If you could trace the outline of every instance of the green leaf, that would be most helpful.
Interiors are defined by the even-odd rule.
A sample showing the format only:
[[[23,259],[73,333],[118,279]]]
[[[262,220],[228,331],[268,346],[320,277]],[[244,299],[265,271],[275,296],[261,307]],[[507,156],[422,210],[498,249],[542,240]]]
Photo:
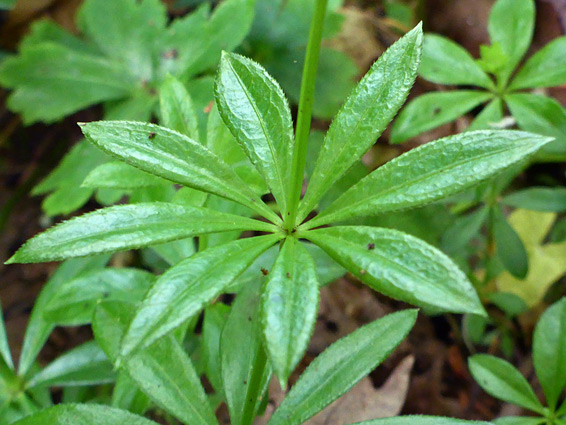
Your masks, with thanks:
[[[445,37],[433,34],[427,34],[424,38],[422,63],[419,68],[419,75],[429,81],[440,84],[455,85],[470,85],[482,87],[488,89],[494,88],[493,82],[475,61],[471,55],[463,48],[451,40]]]
[[[18,0],[0,0],[0,9],[11,9],[16,5],[17,1]]]
[[[562,212],[566,211],[566,188],[558,187],[553,188],[547,187],[531,187],[513,193],[504,197],[501,202],[506,205],[513,206],[513,207],[545,212]]]
[[[299,209],[298,222],[302,221],[312,210],[328,190],[375,142],[403,104],[416,77],[416,72],[420,59],[422,39],[422,28],[418,26],[386,51],[371,68],[354,90],[332,123],[320,152],[305,195]]]
[[[178,80],[175,77],[169,76],[160,87],[160,101],[161,123],[163,126],[169,128],[187,136],[196,141],[201,141],[199,133],[197,117],[195,109],[191,98],[185,86]]]
[[[554,99],[544,96],[526,93],[518,93],[505,96],[505,100],[513,116],[516,120],[520,128],[525,130],[555,138],[554,142],[549,144],[542,149],[536,158],[562,161],[566,156],[566,111],[559,102]]]
[[[257,169],[261,173],[274,196],[283,216],[286,212],[288,177],[290,172],[292,148],[294,143],[292,120],[288,103],[282,90],[272,77],[257,63],[240,55],[225,53],[222,57],[215,89],[218,109],[225,123]]]
[[[480,45],[480,57],[482,58],[477,61],[478,65],[485,71],[491,73],[489,74],[498,75],[507,66],[509,62],[509,58],[499,43],[497,41],[491,45]]]
[[[309,253],[313,260],[314,260],[317,278],[320,286],[323,286],[331,283],[345,274],[346,274],[346,270],[336,262],[323,250],[316,245],[311,243],[307,243],[303,242],[303,245]]]
[[[269,273],[269,279],[265,288],[262,301],[262,320],[267,352],[272,365],[279,379],[282,388],[286,388],[289,377],[292,372],[305,353],[313,331],[318,309],[319,287],[314,261],[302,244],[295,237],[288,237],[285,241],[273,268]]]
[[[145,246],[212,232],[235,230],[258,230],[273,231],[271,226],[259,221],[218,212],[205,208],[185,206],[169,203],[151,203],[131,205],[122,205],[101,209],[61,223],[27,241],[5,264],[52,261],[101,253],[138,248]]]
[[[315,359],[303,373],[269,421],[267,425],[299,425],[317,413],[345,393],[389,356],[394,349],[400,344],[414,325],[418,312],[414,310],[406,310],[386,316],[360,328],[334,343]]]
[[[426,131],[431,130],[444,124],[448,123],[465,114],[481,104],[493,98],[493,94],[484,91],[458,90],[457,91],[439,92],[431,92],[418,97],[412,101],[402,110],[392,128],[391,143],[401,143]]]
[[[174,22],[160,40],[161,49],[158,70],[158,75],[165,75],[169,73],[180,76],[181,80],[194,76],[217,65],[221,55],[221,51],[230,51],[239,46],[249,30],[254,17],[254,0],[226,0],[217,6],[209,18],[209,6],[200,7],[196,12]],[[176,55],[168,55],[167,52],[176,52]]]
[[[107,268],[84,274],[61,285],[50,301],[45,307],[44,317],[59,325],[66,326],[75,326],[90,323],[96,306],[103,300],[120,300],[132,302],[141,301],[155,280],[155,276],[148,272],[133,268]]]
[[[124,0],[117,2],[108,2],[104,0],[89,0],[81,7],[78,17],[78,26],[98,47],[106,56],[122,64],[140,81],[149,81],[152,77],[153,60],[151,47],[155,42],[157,35],[165,29],[167,18],[165,5],[157,0],[144,0],[140,2],[133,0]]]
[[[101,121],[81,125],[83,132],[90,141],[106,152],[142,170],[174,182],[236,201],[277,222],[278,218],[245,184],[230,167],[201,144],[175,131],[151,124],[120,121]]]
[[[437,140],[405,153],[382,166],[353,186],[331,205],[302,228],[310,228],[361,216],[369,216],[390,211],[397,211],[427,204],[452,195],[494,176],[510,165],[526,159],[552,139],[524,132],[510,131],[478,131],[464,133]]]
[[[17,422],[13,425],[43,425],[47,424],[54,425],[67,425],[72,423],[74,425],[114,425],[118,424],[125,425],[156,425],[156,422],[151,421],[123,410],[116,409],[105,406],[92,404],[87,405],[71,404],[63,404],[42,411]]]
[[[143,393],[140,390],[133,379],[128,375],[126,371],[118,372],[118,377],[112,393],[112,407],[128,410],[133,413],[143,415],[150,406],[151,402],[147,396]]]
[[[21,353],[19,361],[19,367],[18,371],[20,376],[26,375],[31,368],[37,355],[43,346],[54,327],[53,323],[44,319],[44,314],[45,308],[57,292],[59,287],[63,285],[65,282],[90,271],[102,268],[109,261],[109,256],[104,255],[81,259],[76,259],[63,262],[44,286],[39,296],[36,300],[26,329]]]
[[[122,363],[120,367],[126,371],[143,392],[159,406],[187,424],[218,425],[216,419],[208,404],[205,393],[198,376],[188,356],[177,340],[170,334],[159,339],[145,349],[129,356]],[[136,305],[118,301],[102,302],[97,309],[94,317],[93,326],[96,339],[109,357],[115,361],[119,353],[120,341],[126,332],[128,324],[136,312]]]
[[[416,238],[395,230],[389,229],[358,226],[338,226],[301,233],[301,237],[307,238],[321,247],[336,261],[373,289],[386,295],[418,306],[429,307],[446,311],[484,315],[484,310],[475,290],[467,278],[450,259],[437,249]]]
[[[180,263],[163,274],[147,294],[131,324],[126,335],[123,340],[120,356],[124,358],[130,353],[141,347],[149,344],[178,326],[197,312],[204,306],[220,294],[226,286],[232,283],[257,257],[280,239],[280,235],[270,235],[238,240],[203,251]]]
[[[533,0],[498,0],[494,5],[491,11],[488,23],[488,31],[492,44],[498,43],[508,58],[507,64],[501,74],[504,82],[507,82],[510,75],[521,60],[531,44],[535,22],[535,6]]]
[[[534,334],[533,347],[533,360],[537,376],[544,390],[548,405],[553,412],[557,405],[559,399],[566,385],[566,297],[562,299],[547,309],[537,323]]]
[[[526,62],[514,78],[508,89],[515,90],[531,88],[559,86],[566,83],[566,56],[563,54],[566,50],[566,37],[563,36],[555,39],[551,42],[541,49]]]
[[[246,425],[252,423],[262,403],[262,399],[267,396],[266,392],[272,373],[272,369],[263,346],[263,339],[261,321],[261,288],[265,283],[262,274],[244,286],[237,296],[225,326],[222,332],[220,344],[222,381],[232,425]]]
[[[413,416],[403,416],[379,419],[371,420],[358,423],[360,425],[404,425],[408,424],[415,425],[490,425],[490,422],[470,421],[434,416],[425,416],[415,415]]]
[[[112,161],[100,165],[93,169],[85,178],[81,186],[86,188],[95,189],[104,188],[129,190],[153,186],[157,186],[170,184],[169,182],[153,175],[140,170],[122,162]]]
[[[536,412],[540,414],[544,414],[544,409],[527,381],[515,367],[506,361],[490,355],[481,354],[473,356],[469,359],[469,367],[472,374],[477,383],[489,394],[504,401],[517,405]]]
[[[500,417],[502,418],[497,418],[492,422],[497,425],[539,425],[546,424],[546,419],[539,417]],[[557,422],[558,425],[560,424]]]
[[[43,369],[27,383],[27,389],[42,386],[73,386],[96,385],[113,382],[115,378],[113,367],[104,353],[94,341],[90,341],[75,348],[62,355]]]
[[[14,89],[7,102],[10,109],[21,114],[25,123],[30,124],[39,121],[50,123],[58,120],[65,116],[91,105],[104,101],[122,98],[135,89],[135,83],[122,65],[88,53],[78,51],[53,43],[42,43],[22,50],[19,55],[5,59],[0,68],[0,84],[5,87]]]
[[[2,309],[1,302],[0,305],[0,360],[3,360],[7,366],[9,366],[12,370],[14,367],[13,362],[11,354],[7,337],[6,331]]]
[[[476,117],[470,125],[466,130],[467,131],[485,130],[492,129],[497,129],[499,124],[503,119],[503,101],[499,98],[494,99],[486,106],[483,109]]]
[[[202,345],[203,355],[205,359],[205,363],[206,375],[216,392],[222,394],[224,393],[222,381],[220,345],[221,333],[226,323],[229,314],[231,310],[230,307],[222,303],[216,303],[206,308],[204,315],[202,338]]]
[[[491,209],[493,216],[493,227],[494,237],[497,249],[497,255],[507,270],[514,276],[520,279],[524,279],[527,275],[529,267],[529,259],[525,247],[518,235],[513,228],[508,222],[502,211],[500,206],[495,206]]]
[[[451,255],[456,254],[466,247],[473,238],[481,234],[481,229],[488,216],[488,207],[483,207],[478,210],[464,216],[459,217],[454,221],[452,225],[447,228],[443,234],[440,246],[443,251]]]

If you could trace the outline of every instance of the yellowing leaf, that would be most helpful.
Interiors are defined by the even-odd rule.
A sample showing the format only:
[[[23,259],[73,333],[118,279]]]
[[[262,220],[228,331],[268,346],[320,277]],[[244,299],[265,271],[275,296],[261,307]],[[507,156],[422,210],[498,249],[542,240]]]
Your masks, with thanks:
[[[566,242],[547,244],[543,244],[544,239],[556,219],[556,213],[547,213],[518,209],[510,215],[509,222],[524,243],[529,259],[529,272],[524,280],[520,280],[505,272],[497,278],[496,283],[498,290],[513,293],[519,296],[531,307],[539,303],[550,286],[566,273]]]

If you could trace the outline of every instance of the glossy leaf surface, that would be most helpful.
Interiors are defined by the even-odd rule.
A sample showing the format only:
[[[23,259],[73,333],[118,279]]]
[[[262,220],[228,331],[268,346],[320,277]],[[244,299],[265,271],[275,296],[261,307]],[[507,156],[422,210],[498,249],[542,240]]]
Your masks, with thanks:
[[[146,348],[129,356],[122,363],[120,368],[128,373],[133,380],[145,394],[161,407],[187,424],[195,423],[209,425],[218,425],[216,419],[208,404],[204,390],[201,385],[200,380],[186,352],[171,334],[159,339]],[[110,358],[115,362],[119,354],[120,342],[126,331],[129,323],[136,311],[135,304],[114,301],[102,303],[96,311],[93,326],[96,339]]]
[[[185,87],[180,81],[170,75],[160,87],[160,103],[161,123],[163,126],[183,134],[196,141],[200,141],[197,117],[195,109],[191,98]]]
[[[534,334],[533,347],[533,360],[537,376],[544,390],[549,408],[554,409],[557,405],[558,400],[566,385],[566,298],[562,299],[547,309],[537,323]]]
[[[285,241],[273,268],[269,273],[269,278],[263,294],[262,303],[262,314],[263,328],[267,349],[271,363],[280,381],[282,388],[286,388],[289,376],[303,356],[309,342],[317,315],[319,295],[319,286],[314,261],[304,246],[295,237],[288,237]]]
[[[221,369],[223,386],[232,425],[246,425],[252,422],[262,403],[262,399],[268,387],[272,372],[264,347],[261,322],[261,289],[264,284],[264,277],[257,277],[254,281],[247,283],[238,294],[221,336],[220,348],[221,352]]]
[[[440,84],[453,85],[470,85],[479,86],[488,89],[495,86],[492,81],[476,62],[472,56],[463,48],[451,40],[445,37],[433,34],[427,34],[424,38],[422,62],[419,68],[419,75],[429,81]]]
[[[95,309],[99,302],[103,300],[120,300],[132,302],[141,301],[155,280],[155,276],[148,272],[134,268],[105,268],[90,273],[86,273],[61,285],[45,308],[44,317],[59,325],[68,326],[75,326],[90,323]]]
[[[114,251],[132,249],[211,232],[256,229],[272,230],[271,226],[261,222],[229,214],[225,214],[204,208],[184,206],[170,203],[146,203],[148,204],[121,205],[103,209],[69,220],[51,228],[26,242],[7,263],[16,263],[50,261]]]
[[[527,158],[552,139],[524,132],[510,131],[478,131],[464,133],[437,140],[410,151],[390,161],[373,172],[347,191],[331,205],[305,226],[309,228],[361,216],[375,215],[382,212],[400,210],[427,204],[459,192],[496,174],[512,164]]]
[[[28,389],[40,386],[67,386],[90,385],[98,385],[115,381],[115,375],[112,365],[102,350],[93,340],[77,347],[62,355],[47,366],[31,379],[27,385]]]
[[[219,111],[225,123],[257,169],[263,176],[270,190],[273,194],[282,212],[286,214],[287,179],[290,172],[292,147],[294,143],[292,120],[288,103],[282,90],[275,80],[257,63],[240,55],[225,53],[222,57],[216,85],[216,98]]]
[[[142,170],[174,182],[236,201],[270,217],[275,215],[247,186],[228,165],[198,142],[172,130],[151,124],[123,121],[101,121],[81,125],[86,138],[107,153],[124,161]]]
[[[339,226],[306,232],[301,235],[315,243],[326,251],[332,258],[373,289],[386,295],[418,306],[429,307],[452,312],[485,314],[475,290],[463,272],[443,253],[419,239],[398,231],[390,229],[356,226]]]
[[[360,328],[334,343],[316,358],[303,373],[269,421],[267,425],[299,425],[320,411],[349,390],[383,361],[401,342],[413,327],[418,313],[414,310],[406,310],[386,316]]]
[[[126,411],[95,404],[86,405],[72,404],[62,404],[42,411],[15,423],[15,425],[43,425],[47,424],[54,425],[67,425],[72,423],[74,425],[114,425],[118,424],[125,425],[155,425],[157,423],[133,414]]]
[[[524,407],[528,409],[543,414],[543,407],[528,382],[515,367],[506,361],[493,356],[481,354],[473,356],[469,360],[469,368],[474,378],[481,387],[489,394],[504,401]]]
[[[484,91],[458,90],[457,91],[437,92],[428,93],[421,96],[410,102],[400,113],[392,129],[391,143],[401,143],[426,131],[431,130],[439,126],[450,122],[461,116],[481,104],[491,99],[494,95]]]
[[[356,87],[333,121],[321,149],[304,198],[299,209],[299,221],[306,217],[332,185],[372,146],[404,103],[416,77],[417,68],[420,61],[422,38],[422,30],[420,26],[410,32],[386,51],[377,61]]]
[[[85,188],[90,188],[95,189],[99,188],[122,189],[136,189],[145,187],[158,186],[171,183],[158,177],[135,168],[125,163],[112,161],[100,165],[93,169],[85,178],[81,186]]]
[[[261,254],[281,238],[277,235],[271,235],[238,240],[203,251],[184,261],[169,270],[159,278],[142,303],[135,316],[122,343],[121,357],[125,358],[131,352],[154,341],[180,325],[197,312],[206,304],[215,298]]]

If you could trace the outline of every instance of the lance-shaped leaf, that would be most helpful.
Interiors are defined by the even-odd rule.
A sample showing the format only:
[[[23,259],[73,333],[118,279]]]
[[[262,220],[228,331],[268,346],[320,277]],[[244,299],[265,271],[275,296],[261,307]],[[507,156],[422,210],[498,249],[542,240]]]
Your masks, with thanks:
[[[0,303],[0,360],[2,360],[11,368],[13,368],[13,362],[10,350],[4,321],[2,307]]]
[[[497,129],[498,126],[503,119],[503,103],[500,98],[496,98],[486,105],[483,109],[476,117],[470,125],[465,131],[485,130],[492,129]]]
[[[268,360],[264,347],[260,316],[261,304],[261,289],[264,284],[264,279],[262,275],[245,285],[238,294],[221,336],[220,346],[222,382],[232,425],[245,425],[250,424],[260,408],[272,374],[272,368]]]
[[[469,359],[469,365],[470,371],[477,382],[487,393],[495,397],[510,403],[518,405],[544,415],[544,409],[528,382],[514,366],[505,360],[489,355],[480,354],[474,356]]]
[[[412,416],[403,416],[379,419],[361,422],[354,425],[405,425],[409,424],[414,425],[492,425],[488,422],[476,421],[469,421],[451,418],[431,416],[410,415]]]
[[[451,122],[481,104],[493,98],[493,94],[485,91],[461,90],[456,91],[438,92],[433,92],[422,95],[409,103],[400,113],[392,129],[391,138],[392,143],[401,143],[426,131],[431,130],[441,125]]]
[[[562,212],[566,211],[566,188],[562,187],[556,187],[552,188],[548,187],[531,187],[510,194],[502,199],[501,203],[518,208],[544,212]]]
[[[282,90],[275,80],[256,62],[237,54],[223,53],[215,89],[218,109],[225,123],[257,169],[263,176],[270,190],[273,194],[283,214],[286,214],[286,199],[288,180],[291,164],[291,153],[294,142],[292,120],[288,103]]]
[[[130,268],[107,268],[84,274],[61,285],[45,307],[44,317],[53,322],[65,326],[76,326],[89,323],[96,307],[101,300],[122,300],[132,302],[141,301],[155,280],[155,275],[140,269]]]
[[[533,0],[498,0],[494,5],[491,11],[488,24],[488,30],[490,37],[492,43],[500,45],[507,58],[505,66],[501,73],[502,77],[505,83],[513,71],[527,51],[531,43],[535,24],[535,6]]]
[[[161,121],[162,125],[187,136],[196,141],[200,141],[197,116],[192,100],[185,86],[178,80],[175,77],[169,76],[160,87],[160,103]]]
[[[396,230],[361,226],[339,226],[301,233],[301,237],[307,238],[322,248],[335,260],[373,289],[386,295],[419,306],[430,307],[447,311],[485,315],[484,310],[475,290],[463,272],[443,253],[419,239]]]
[[[203,251],[180,263],[169,270],[159,278],[147,295],[134,318],[122,343],[121,356],[123,358],[136,349],[149,344],[177,327],[197,312],[207,303],[214,299],[262,253],[279,240],[282,236],[276,235],[270,235],[238,240]]]
[[[267,425],[299,425],[317,413],[345,393],[389,356],[392,351],[399,345],[412,328],[417,316],[417,310],[405,310],[387,316],[362,327],[333,344],[315,359],[303,373],[269,421]]]
[[[99,121],[82,125],[82,130],[88,140],[107,153],[124,161],[144,171],[174,182],[236,201],[273,220],[278,220],[277,216],[261,200],[236,174],[229,166],[203,145],[175,131],[152,124],[124,121]]]
[[[528,88],[547,87],[557,86],[566,83],[566,55],[563,54],[566,49],[566,37],[559,37],[551,42],[541,49],[526,62],[514,78],[510,86],[510,90],[515,90]]]
[[[47,424],[54,425],[66,425],[70,424],[77,425],[114,425],[118,424],[125,425],[157,425],[157,423],[125,411],[101,405],[91,404],[86,405],[74,404],[63,404],[42,411],[17,422],[13,425],[43,425]]]
[[[299,221],[303,220],[328,190],[375,142],[403,104],[415,80],[420,58],[422,42],[422,29],[419,25],[387,50],[377,61],[357,86],[337,115],[328,131],[305,195],[299,210]]]
[[[564,298],[545,311],[537,323],[534,334],[533,347],[533,357],[536,373],[544,390],[549,407],[553,410],[556,408],[558,400],[566,385],[566,299]]]
[[[68,386],[97,385],[115,381],[115,375],[112,365],[103,351],[94,341],[90,341],[64,354],[51,363],[42,370],[29,381],[26,388],[32,388],[42,386]]]
[[[63,222],[29,240],[6,263],[23,263],[60,260],[73,257],[138,248],[145,246],[212,232],[239,230],[256,230],[273,231],[272,226],[259,221],[198,207],[168,203],[146,203],[148,204],[121,205],[103,209]]]
[[[511,165],[527,158],[553,139],[529,133],[514,131],[493,131],[486,130],[465,133],[437,140],[410,151],[394,159],[376,170],[352,187],[304,227],[309,228],[361,216],[369,216],[391,211],[400,210],[427,204],[457,193],[494,175]]]
[[[100,189],[98,188],[121,189],[126,190],[165,185],[171,184],[171,183],[154,175],[147,173],[122,162],[112,161],[100,165],[93,169],[85,178],[81,186],[85,188]]]
[[[205,309],[204,317],[202,327],[202,348],[205,366],[206,375],[216,392],[220,395],[224,393],[222,381],[220,343],[222,331],[226,323],[229,314],[231,310],[230,307],[222,303],[218,302],[213,304]]]
[[[319,286],[314,261],[304,246],[295,237],[287,237],[273,268],[269,273],[269,279],[263,295],[263,306],[262,319],[267,351],[271,362],[280,381],[282,388],[286,388],[289,376],[303,356],[309,342],[316,318],[318,307]]]
[[[427,80],[440,84],[455,85],[471,85],[478,86],[489,89],[494,87],[493,82],[466,50],[448,38],[433,34],[428,34],[424,36],[422,63],[419,68],[419,75]]]
[[[496,205],[490,210],[493,218],[493,233],[499,259],[508,271],[515,277],[519,279],[524,279],[527,275],[529,267],[529,259],[524,245],[519,236],[507,220],[500,206]]]
[[[54,327],[54,324],[44,318],[45,307],[55,295],[60,287],[67,281],[90,271],[102,268],[110,258],[106,255],[92,257],[69,260],[60,265],[54,274],[44,286],[34,305],[29,322],[26,329],[22,350],[19,361],[19,367],[18,371],[20,376],[26,375],[31,368],[37,355]]]
[[[129,356],[121,363],[121,370],[126,372],[146,395],[162,408],[187,424],[217,425],[218,423],[208,403],[203,387],[190,359],[178,341],[170,334],[156,341],[147,348]],[[111,359],[115,362],[119,354],[120,343],[136,310],[136,305],[119,301],[102,302],[97,309],[94,317],[93,328],[97,341]]]

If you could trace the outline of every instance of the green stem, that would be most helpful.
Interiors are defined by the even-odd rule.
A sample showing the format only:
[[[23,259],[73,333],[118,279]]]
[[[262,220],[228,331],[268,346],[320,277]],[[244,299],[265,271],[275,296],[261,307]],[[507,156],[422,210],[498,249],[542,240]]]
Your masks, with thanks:
[[[307,153],[307,147],[311,124],[316,77],[319,59],[319,55],[322,38],[323,25],[326,13],[327,0],[316,0],[315,8],[310,30],[303,72],[300,99],[297,119],[296,134],[293,155],[293,160],[291,182],[288,201],[288,213],[285,219],[285,227],[289,233],[294,230],[302,187]]]

